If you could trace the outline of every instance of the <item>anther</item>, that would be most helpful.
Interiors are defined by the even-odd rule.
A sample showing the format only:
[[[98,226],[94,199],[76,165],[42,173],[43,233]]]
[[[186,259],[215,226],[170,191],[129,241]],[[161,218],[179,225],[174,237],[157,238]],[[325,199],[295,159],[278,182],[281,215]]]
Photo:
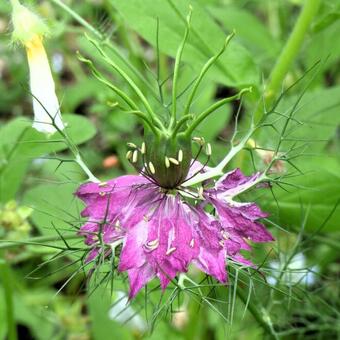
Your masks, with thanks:
[[[229,238],[229,234],[225,231],[221,231],[223,232],[221,233],[223,238],[226,240],[230,239]]]
[[[203,194],[204,190],[202,186],[201,185],[198,189],[198,196],[201,198],[203,198]]]
[[[140,150],[142,154],[145,154],[146,150],[146,146],[144,141],[141,146],[141,150]]]
[[[168,249],[166,253],[166,255],[169,255],[173,253],[177,248],[175,247],[171,247],[173,248]]]
[[[106,194],[106,192],[99,192],[100,197],[101,196],[105,196]]]
[[[132,151],[130,150],[128,151],[127,151],[126,155],[126,159],[130,160],[132,156]]]
[[[168,157],[166,155],[165,157],[165,164],[166,168],[169,168],[170,166],[170,162]]]
[[[152,162],[149,162],[149,168],[152,174],[155,174],[155,168]]]
[[[195,244],[195,239],[193,239],[189,242],[191,243],[189,244],[191,248],[193,248]]]
[[[183,161],[183,152],[184,151],[180,150],[178,152],[178,161],[181,162]]]
[[[121,230],[121,225],[119,220],[117,220],[115,224],[115,229],[119,231]]]
[[[205,144],[205,140],[204,137],[193,137],[192,139],[193,141],[198,143],[198,144],[202,146]]]
[[[145,244],[145,247],[150,250],[154,250],[158,248],[159,244],[159,239],[154,239],[156,240],[149,241],[149,242]]]
[[[169,157],[170,158],[168,158],[170,162],[176,165],[179,165],[179,163],[177,159]]]
[[[128,144],[127,142],[127,146],[131,148],[135,149],[138,147],[133,143],[129,142]]]
[[[206,146],[206,154],[209,156],[211,156],[212,152],[211,144],[209,143],[207,143]]]
[[[219,241],[220,246],[224,247],[224,241],[222,240]]]
[[[138,150],[134,150],[133,152],[132,159],[132,163],[136,163],[138,159]]]
[[[108,183],[106,182],[102,182],[98,184],[99,187],[103,187],[107,186]]]

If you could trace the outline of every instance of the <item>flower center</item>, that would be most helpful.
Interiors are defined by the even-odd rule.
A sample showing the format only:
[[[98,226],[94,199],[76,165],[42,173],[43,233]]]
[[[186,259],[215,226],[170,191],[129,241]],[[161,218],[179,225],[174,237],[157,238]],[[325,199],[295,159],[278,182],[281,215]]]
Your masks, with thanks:
[[[140,148],[130,142],[128,145],[130,149],[127,154],[127,157],[137,170],[161,187],[168,190],[177,188],[186,178],[190,168],[192,158],[191,143],[191,139],[180,134],[174,137],[148,135]]]

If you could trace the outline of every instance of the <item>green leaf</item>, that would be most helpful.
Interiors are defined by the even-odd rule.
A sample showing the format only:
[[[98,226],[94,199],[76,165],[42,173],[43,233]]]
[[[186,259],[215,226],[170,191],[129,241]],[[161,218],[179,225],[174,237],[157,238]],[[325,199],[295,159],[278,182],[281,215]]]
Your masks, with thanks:
[[[109,334],[114,334],[116,338],[127,339],[133,339],[132,333],[114,321],[109,319],[109,310],[112,302],[112,298],[108,288],[103,287],[103,285],[98,287],[88,299],[88,303],[90,315],[92,323],[92,335],[95,340],[101,340],[107,338]]]
[[[340,122],[339,107],[340,109],[340,86],[337,87],[322,89],[311,91],[305,94],[301,102],[299,103],[298,108],[294,117],[304,124],[301,126],[297,126],[296,130],[289,135],[290,138],[312,141],[309,147],[309,151],[321,152],[330,140],[335,137],[337,126]],[[279,112],[285,112],[288,107],[296,102],[298,96],[293,96],[283,105],[282,110],[279,106]]]
[[[34,158],[46,155],[66,149],[67,145],[63,142],[63,138],[58,132],[52,136],[48,136],[35,130],[31,127],[32,121],[21,118],[18,118],[10,122],[0,129],[0,201],[5,202],[13,198],[20,187],[29,165]],[[74,144],[80,144],[90,139],[94,136],[96,131],[93,125],[87,118],[76,115],[64,114],[63,119],[67,125],[67,132]]]
[[[272,58],[277,56],[280,50],[280,43],[274,39],[267,27],[262,24],[256,16],[245,10],[231,5],[218,6],[220,7],[214,6],[208,7],[208,10],[223,26],[228,31],[236,30],[236,40],[238,40],[253,51],[259,61],[268,61],[268,58]]]
[[[31,218],[35,225],[43,235],[57,235],[54,226],[63,234],[64,233],[76,232],[75,226],[79,227],[81,219],[80,217],[81,205],[80,201],[74,197],[74,193],[79,185],[71,183],[70,184],[52,185],[54,184],[41,185],[31,189],[26,192],[23,198],[23,203],[28,206],[33,208],[34,210]]]
[[[310,231],[318,230],[329,217],[329,219],[321,231],[338,231],[340,218],[340,205],[336,206],[340,199],[340,161],[325,156],[315,157],[309,161],[305,160],[299,164],[305,174],[291,179],[285,179],[283,180],[296,186],[292,186],[282,185],[289,191],[285,191],[274,185],[274,193],[278,203],[279,209],[277,209],[277,203],[270,194],[258,201],[264,209],[271,212],[271,217],[275,220],[283,227],[289,229],[289,227],[300,228],[305,215],[307,215],[306,222],[306,229]]]
[[[195,1],[184,0],[180,1],[148,0],[116,0],[110,2],[122,15],[128,24],[153,46],[156,46],[156,18],[159,18],[159,32],[160,50],[167,55],[174,57],[184,33],[185,25],[185,18],[189,10],[189,5],[193,6],[193,13],[190,33],[188,42],[183,55],[183,61],[185,61],[197,70],[211,57],[219,51],[225,42],[226,35],[200,4]],[[216,65],[208,74],[214,79],[227,85],[240,87],[246,84],[258,85],[259,79],[259,73],[250,55],[245,48],[236,42],[232,41],[224,54]]]

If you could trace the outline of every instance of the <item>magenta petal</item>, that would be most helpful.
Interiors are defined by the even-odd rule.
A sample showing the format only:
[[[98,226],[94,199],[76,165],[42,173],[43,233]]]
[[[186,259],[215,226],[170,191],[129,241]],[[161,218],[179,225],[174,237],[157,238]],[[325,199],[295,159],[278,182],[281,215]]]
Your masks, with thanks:
[[[128,274],[130,283],[130,287],[129,298],[130,299],[134,298],[138,291],[154,277],[154,272],[150,265],[146,263],[143,266],[136,269],[132,269],[128,270]]]
[[[227,280],[226,263],[225,254],[222,250],[214,254],[214,253],[210,252],[203,248],[202,247],[200,253],[198,257],[194,262],[199,269],[208,274],[216,278],[219,282],[225,283]]]
[[[99,229],[99,225],[98,223],[88,222],[82,226],[81,227],[79,230],[78,234],[84,236],[85,236],[85,244],[90,245],[94,244],[98,239],[97,233]]]
[[[146,222],[142,220],[139,224],[129,230],[122,249],[120,258],[119,267],[119,271],[123,271],[128,270],[135,268],[135,269],[140,267],[144,265],[146,261],[146,258],[144,254],[143,244],[145,244],[147,236],[147,231],[148,231]]]
[[[98,256],[101,251],[101,248],[100,247],[96,247],[91,250],[90,251],[87,256],[85,260],[85,263],[88,263],[92,261]]]
[[[255,181],[260,177],[261,173],[256,173],[251,176],[244,176],[239,168],[229,172],[220,178],[216,183],[215,187],[218,192],[222,192],[224,196],[228,196],[233,197],[253,186]]]

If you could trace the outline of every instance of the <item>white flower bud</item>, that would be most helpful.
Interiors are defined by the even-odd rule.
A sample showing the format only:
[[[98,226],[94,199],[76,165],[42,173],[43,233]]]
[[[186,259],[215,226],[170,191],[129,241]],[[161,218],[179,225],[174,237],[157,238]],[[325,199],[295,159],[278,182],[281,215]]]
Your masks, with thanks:
[[[13,9],[12,17],[13,27],[13,40],[22,43],[26,50],[29,68],[30,78],[30,89],[33,99],[34,122],[32,126],[37,130],[44,133],[49,134],[56,132],[57,128],[63,131],[64,125],[62,121],[58,99],[55,92],[55,87],[48,59],[42,41],[44,36],[47,32],[47,28],[43,21],[35,14],[16,1],[12,1]]]

